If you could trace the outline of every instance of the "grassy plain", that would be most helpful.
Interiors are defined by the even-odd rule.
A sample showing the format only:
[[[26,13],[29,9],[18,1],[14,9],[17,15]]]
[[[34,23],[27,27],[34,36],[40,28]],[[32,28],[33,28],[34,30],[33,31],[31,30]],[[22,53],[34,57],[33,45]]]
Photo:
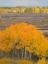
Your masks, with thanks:
[[[13,24],[24,22],[29,23],[34,25],[38,28],[40,28],[43,32],[43,33],[47,38],[48,36],[48,14],[44,13],[41,14],[39,13],[34,14],[36,13],[29,14],[21,13],[13,13],[1,14],[0,12],[0,29],[3,30]],[[43,27],[44,30],[42,30]]]

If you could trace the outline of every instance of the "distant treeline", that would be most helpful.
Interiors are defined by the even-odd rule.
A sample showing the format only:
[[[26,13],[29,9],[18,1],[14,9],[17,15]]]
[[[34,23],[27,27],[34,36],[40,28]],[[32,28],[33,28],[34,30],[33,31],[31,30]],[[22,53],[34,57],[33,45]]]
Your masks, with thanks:
[[[48,7],[0,7],[0,13],[48,13]]]

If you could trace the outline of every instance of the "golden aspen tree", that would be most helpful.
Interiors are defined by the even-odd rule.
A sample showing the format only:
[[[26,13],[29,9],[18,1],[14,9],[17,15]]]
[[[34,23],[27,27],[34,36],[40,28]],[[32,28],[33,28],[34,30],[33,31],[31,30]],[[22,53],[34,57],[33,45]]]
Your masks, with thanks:
[[[39,13],[39,8],[35,8],[35,13]]]
[[[27,51],[29,54],[33,53],[39,56],[45,57],[48,56],[48,39],[45,38],[41,30],[37,30],[35,26],[31,24],[28,24],[23,22],[23,23],[13,25],[9,27],[2,31],[0,31],[0,50],[7,52],[8,52],[15,48],[16,50],[20,50],[22,54],[22,59],[24,55],[25,59],[27,58]],[[30,57],[31,59],[31,54]]]

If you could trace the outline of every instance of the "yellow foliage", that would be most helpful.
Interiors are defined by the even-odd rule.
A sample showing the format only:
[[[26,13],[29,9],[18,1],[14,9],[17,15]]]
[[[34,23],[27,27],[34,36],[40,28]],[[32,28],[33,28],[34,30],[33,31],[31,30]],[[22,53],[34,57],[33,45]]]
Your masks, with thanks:
[[[25,10],[27,10],[26,12],[28,13],[48,13],[48,8],[47,7],[43,8],[43,7],[33,7],[31,8],[31,11],[30,8],[26,8],[24,7],[22,8],[23,7],[11,8],[9,9],[7,8],[6,10],[5,8],[0,8],[0,13],[25,13]],[[30,10],[30,11],[29,11]]]
[[[16,49],[21,49],[25,48],[27,52],[28,51],[30,53],[34,53],[38,55],[46,56],[48,49],[48,41],[44,36],[42,32],[42,31],[36,29],[36,27],[34,25],[25,23],[19,23],[21,24],[16,24],[9,27],[10,28],[6,28],[6,30],[2,31],[0,31],[0,50],[5,51],[10,51],[13,47],[14,49],[14,45]],[[17,44],[17,45],[16,46],[16,44]]]
[[[40,12],[39,8],[35,8],[35,13],[39,13]]]
[[[36,63],[38,64],[47,64],[47,62],[45,58],[43,58]]]
[[[16,49],[20,49],[20,48],[19,44],[17,47],[16,45]]]

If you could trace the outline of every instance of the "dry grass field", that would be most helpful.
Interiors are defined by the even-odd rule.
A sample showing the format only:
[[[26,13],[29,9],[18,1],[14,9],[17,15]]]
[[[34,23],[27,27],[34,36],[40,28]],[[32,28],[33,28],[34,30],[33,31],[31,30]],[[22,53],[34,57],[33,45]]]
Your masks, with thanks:
[[[13,13],[1,14],[0,12],[0,29],[3,30],[7,27],[8,27],[13,24],[24,22],[35,25],[36,27],[41,29],[42,30],[44,35],[47,37],[48,37],[48,14],[42,14],[44,13],[40,14],[39,13],[37,14],[33,13],[35,14],[31,14],[19,13]],[[43,27],[43,31],[42,29]]]

